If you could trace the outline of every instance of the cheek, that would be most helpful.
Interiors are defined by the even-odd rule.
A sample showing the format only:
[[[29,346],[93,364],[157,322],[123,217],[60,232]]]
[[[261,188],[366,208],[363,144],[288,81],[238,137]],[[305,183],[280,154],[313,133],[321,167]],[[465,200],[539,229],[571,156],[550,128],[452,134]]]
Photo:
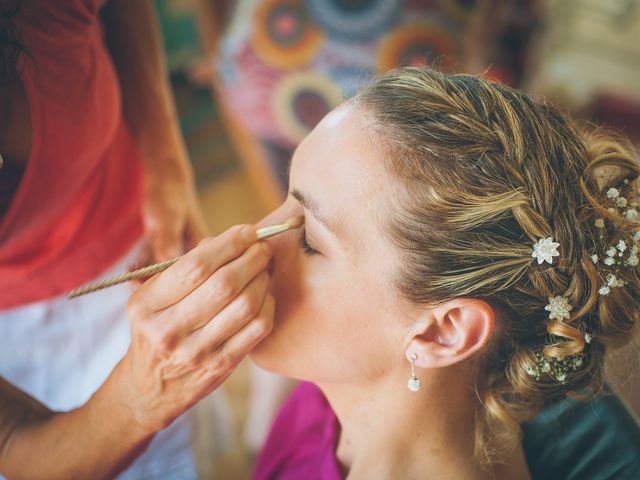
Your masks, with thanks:
[[[252,356],[264,368],[286,375],[314,382],[352,380],[360,377],[369,378],[383,372],[389,357],[385,354],[388,344],[387,318],[380,314],[380,303],[372,300],[381,298],[373,283],[355,283],[347,268],[335,268],[331,272],[324,271],[322,263],[327,260],[320,258],[306,257],[297,248],[276,260],[272,282],[272,291],[276,300],[276,315],[274,329],[271,335],[261,343]]]

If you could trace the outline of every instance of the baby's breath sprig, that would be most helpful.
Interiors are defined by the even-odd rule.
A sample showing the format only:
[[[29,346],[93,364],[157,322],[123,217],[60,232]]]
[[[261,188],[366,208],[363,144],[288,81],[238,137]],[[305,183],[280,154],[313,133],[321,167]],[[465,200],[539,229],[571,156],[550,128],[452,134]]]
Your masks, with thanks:
[[[604,246],[604,254],[601,258],[597,253],[591,255],[592,262],[599,267],[603,275],[603,283],[599,289],[599,295],[608,295],[613,288],[623,287],[625,283],[620,277],[620,269],[628,267],[636,267],[640,262],[639,254],[640,246],[640,223],[638,229],[626,238],[620,238],[613,244]],[[630,222],[639,222],[638,203],[633,199],[624,198],[618,188],[612,187],[606,191],[606,196],[611,205],[607,208],[610,212],[614,213]],[[607,226],[605,218],[596,218],[595,223],[596,228],[602,232]],[[629,185],[630,181],[626,179],[622,182],[625,186]]]
[[[565,382],[570,372],[574,372],[580,369],[584,363],[584,359],[582,354],[566,357],[561,359],[553,357],[547,358],[541,351],[536,353],[534,363],[527,366],[526,373],[539,381],[540,381],[544,374],[561,383]]]

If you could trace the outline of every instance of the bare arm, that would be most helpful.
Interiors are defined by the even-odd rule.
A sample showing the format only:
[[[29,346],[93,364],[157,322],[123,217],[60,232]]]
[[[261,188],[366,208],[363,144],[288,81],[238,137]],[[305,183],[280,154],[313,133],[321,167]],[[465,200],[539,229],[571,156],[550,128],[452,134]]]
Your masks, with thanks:
[[[205,228],[197,203],[193,180],[193,175],[179,127],[165,63],[160,34],[151,0],[110,0],[102,12],[109,50],[116,66],[122,90],[124,114],[142,157],[146,184],[146,198],[143,211],[146,232],[151,240],[156,259],[161,260],[182,254],[185,248],[192,248],[205,235]]]
[[[0,378],[0,472],[10,478],[48,478],[52,479],[87,478],[111,478],[128,465],[146,447],[153,435],[151,429],[145,430],[134,421],[130,410],[111,397],[112,386],[108,380],[86,405],[66,413],[53,412],[36,400]]]

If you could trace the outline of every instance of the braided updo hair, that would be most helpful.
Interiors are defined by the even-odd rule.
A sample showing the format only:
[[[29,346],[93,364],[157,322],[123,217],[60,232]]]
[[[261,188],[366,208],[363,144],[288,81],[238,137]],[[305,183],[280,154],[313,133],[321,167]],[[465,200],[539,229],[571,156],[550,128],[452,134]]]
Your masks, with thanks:
[[[582,134],[551,106],[534,101],[511,88],[466,75],[447,75],[425,68],[403,68],[378,77],[353,100],[372,114],[387,167],[406,187],[389,226],[390,237],[401,250],[404,261],[396,284],[405,297],[418,304],[433,305],[455,297],[481,298],[493,306],[496,313],[495,334],[476,362],[475,385],[480,404],[476,424],[476,456],[487,464],[511,449],[519,439],[520,424],[536,415],[543,406],[567,395],[588,396],[596,394],[602,386],[605,348],[629,340],[640,313],[640,283],[636,267],[621,268],[615,273],[625,286],[603,295],[598,292],[606,281],[606,272],[594,259],[623,238],[629,238],[640,228],[636,219],[628,219],[610,204],[606,189],[616,187],[626,194],[635,194],[640,165],[630,142],[597,130]],[[561,381],[548,375],[535,378],[527,372],[541,355],[554,360],[580,357],[580,367]],[[532,256],[532,244],[549,236],[561,245],[553,264],[537,264]],[[550,319],[545,306],[556,296],[564,296],[573,307],[569,319]]]

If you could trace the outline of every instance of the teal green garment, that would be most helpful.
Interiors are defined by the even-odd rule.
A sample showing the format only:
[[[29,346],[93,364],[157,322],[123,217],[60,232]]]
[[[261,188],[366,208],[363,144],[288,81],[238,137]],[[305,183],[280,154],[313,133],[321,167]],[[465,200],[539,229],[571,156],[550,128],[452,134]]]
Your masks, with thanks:
[[[526,459],[533,479],[592,480],[640,480],[640,425],[637,419],[617,396],[608,392],[589,402],[580,402],[566,399],[545,409],[538,417],[523,426],[523,446]]]

